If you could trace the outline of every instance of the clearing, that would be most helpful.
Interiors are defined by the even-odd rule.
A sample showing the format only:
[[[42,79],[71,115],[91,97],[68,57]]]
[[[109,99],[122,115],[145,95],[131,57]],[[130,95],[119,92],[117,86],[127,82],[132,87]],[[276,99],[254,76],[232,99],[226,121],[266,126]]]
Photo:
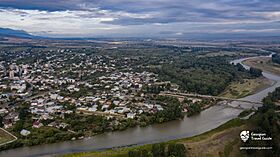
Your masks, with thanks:
[[[10,134],[4,130],[5,129],[0,128],[0,146],[13,141],[17,139],[16,137],[11,134]]]
[[[259,77],[261,78],[251,79],[245,79],[241,82],[233,82],[220,96],[229,98],[233,98],[236,99],[245,97],[249,95],[251,95],[266,88],[271,86],[274,83],[264,77]]]
[[[272,62],[271,58],[269,57],[259,57],[257,58],[249,59],[242,62],[244,64],[255,68],[262,69],[260,70],[268,72],[278,75],[280,75],[280,65]]]

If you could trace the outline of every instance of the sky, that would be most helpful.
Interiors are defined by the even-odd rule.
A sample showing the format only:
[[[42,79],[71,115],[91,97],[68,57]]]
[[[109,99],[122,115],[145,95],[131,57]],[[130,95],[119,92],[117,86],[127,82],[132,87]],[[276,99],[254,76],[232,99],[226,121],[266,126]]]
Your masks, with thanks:
[[[230,36],[238,35],[247,36],[267,36],[271,35],[275,36],[280,35],[280,0],[0,0],[0,27],[19,30],[23,30],[33,35],[52,37],[160,37],[164,38],[171,37],[178,38],[182,37],[223,35]]]

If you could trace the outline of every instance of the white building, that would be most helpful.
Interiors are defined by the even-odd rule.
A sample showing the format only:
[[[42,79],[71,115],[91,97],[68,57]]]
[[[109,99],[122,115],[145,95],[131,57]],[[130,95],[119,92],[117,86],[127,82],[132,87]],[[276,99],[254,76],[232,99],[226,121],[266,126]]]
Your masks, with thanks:
[[[31,132],[27,130],[23,129],[24,130],[21,130],[20,134],[24,136],[28,136]]]

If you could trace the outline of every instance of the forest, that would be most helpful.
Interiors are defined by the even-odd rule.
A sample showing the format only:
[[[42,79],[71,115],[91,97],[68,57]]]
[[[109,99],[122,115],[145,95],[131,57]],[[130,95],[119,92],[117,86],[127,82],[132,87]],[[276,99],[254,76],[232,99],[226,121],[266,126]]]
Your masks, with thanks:
[[[242,79],[255,78],[261,76],[261,72],[259,69],[251,68],[249,71],[236,65],[229,64],[228,58],[222,57],[210,57],[198,58],[194,55],[188,54],[184,54],[169,64],[164,64],[157,68],[153,68],[150,70],[158,74],[159,74],[160,78],[164,80],[169,80],[174,83],[178,84],[184,90],[188,92],[193,92],[201,94],[213,95],[217,95],[221,93],[231,82],[236,81],[241,81]]]

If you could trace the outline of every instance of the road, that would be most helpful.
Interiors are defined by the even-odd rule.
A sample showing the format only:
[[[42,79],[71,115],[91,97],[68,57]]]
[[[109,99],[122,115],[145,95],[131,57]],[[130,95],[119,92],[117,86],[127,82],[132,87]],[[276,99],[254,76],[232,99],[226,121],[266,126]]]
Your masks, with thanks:
[[[262,102],[256,101],[244,100],[240,99],[236,99],[224,97],[217,96],[205,95],[197,94],[187,93],[171,92],[163,92],[158,95],[171,96],[176,96],[191,97],[209,98],[217,99],[221,100],[232,101],[236,101],[248,103],[257,104],[262,104]]]

